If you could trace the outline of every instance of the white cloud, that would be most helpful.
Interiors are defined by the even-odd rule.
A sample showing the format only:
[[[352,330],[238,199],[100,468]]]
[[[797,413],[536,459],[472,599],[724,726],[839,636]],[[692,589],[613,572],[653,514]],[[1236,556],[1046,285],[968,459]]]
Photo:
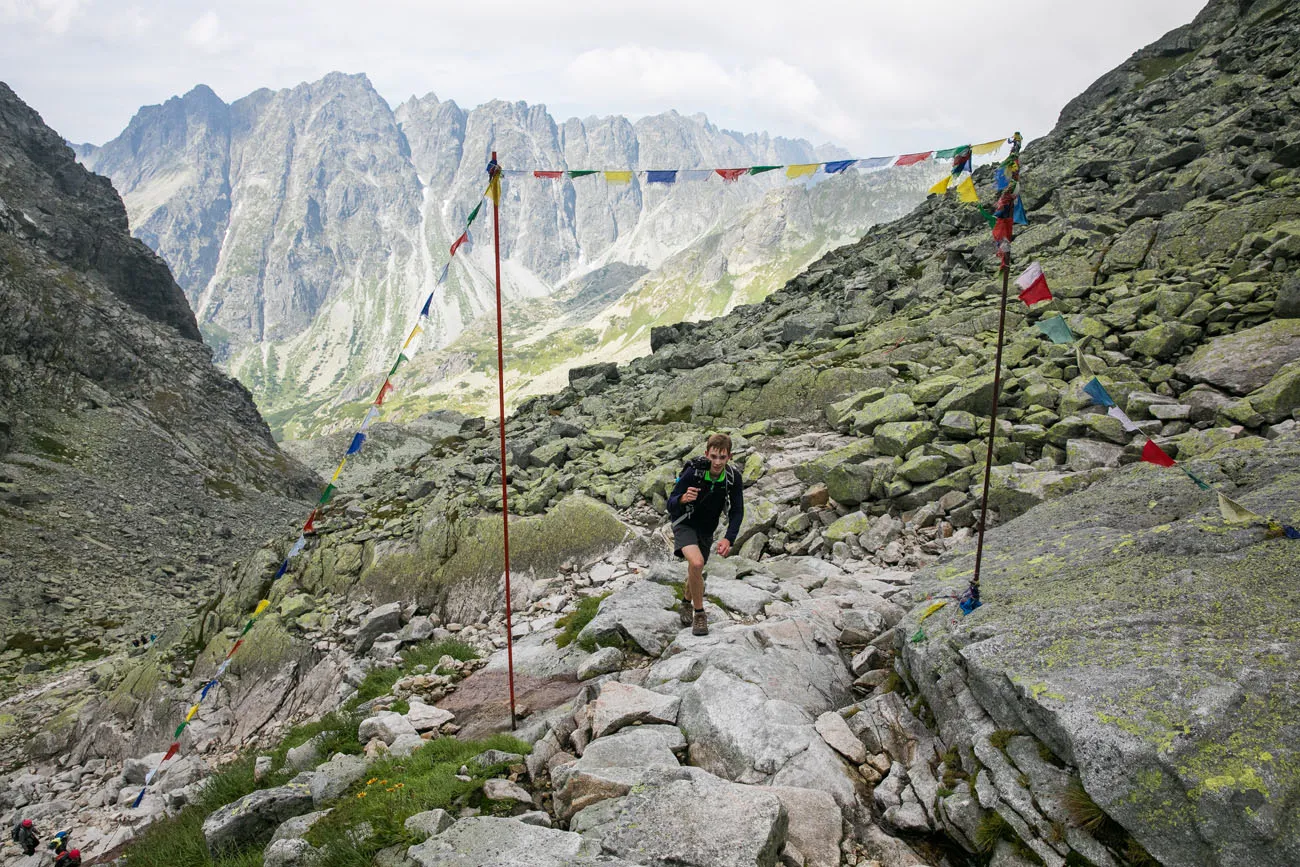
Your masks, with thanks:
[[[185,39],[190,45],[205,51],[213,51],[219,48],[222,40],[222,31],[219,17],[214,10],[209,10],[193,22],[186,32]]]
[[[38,23],[43,29],[52,34],[61,35],[67,32],[83,7],[87,5],[87,0],[0,0],[0,17],[16,21],[30,21]]]

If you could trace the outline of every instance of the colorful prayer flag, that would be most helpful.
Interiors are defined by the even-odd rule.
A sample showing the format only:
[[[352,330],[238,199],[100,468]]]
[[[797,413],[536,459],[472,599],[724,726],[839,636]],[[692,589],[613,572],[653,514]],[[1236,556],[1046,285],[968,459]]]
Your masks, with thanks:
[[[1143,461],[1165,467],[1173,467],[1177,463],[1152,440],[1148,440],[1144,446],[1142,452],[1142,459]]]
[[[259,616],[269,607],[270,603],[269,599],[262,599],[254,609],[253,616]]]
[[[157,773],[158,768],[152,768],[146,775],[144,782],[144,784],[146,787],[151,784]]]
[[[1076,343],[1075,346],[1076,364],[1081,374],[1089,376],[1093,376],[1093,371],[1083,354],[1082,349],[1080,344]]]
[[[959,153],[970,146],[964,145],[951,148],[938,150],[933,152],[934,159],[950,159],[954,157]]]
[[[979,201],[978,193],[974,184],[972,176],[968,174],[963,182],[957,186],[956,190],[960,201],[971,203],[975,203]]]
[[[228,653],[226,659],[230,660],[242,645],[244,641],[242,638],[237,640]]]
[[[1010,182],[1003,168],[998,166],[995,170],[995,186],[997,191],[1000,192],[1008,186]]]
[[[1224,519],[1230,523],[1249,523],[1258,520],[1264,520],[1261,516],[1248,509],[1225,495],[1221,492],[1217,492],[1220,509]]]
[[[751,170],[747,168],[731,168],[727,169],[715,169],[716,173],[726,182],[729,183],[736,181],[742,175],[747,173]]]
[[[395,388],[387,378],[383,384],[374,403],[377,406],[382,406],[386,398]]]
[[[199,704],[193,704],[189,709],[185,717],[184,718],[187,722],[192,720],[197,715],[199,708]]]
[[[861,159],[857,161],[857,167],[861,169],[867,169],[880,168],[888,166],[893,162],[894,157],[890,156],[884,157],[877,157]]]
[[[366,439],[366,434],[358,432],[354,437],[347,450],[346,455],[353,455],[359,453]]]
[[[917,164],[931,158],[933,152],[928,151],[926,152],[902,155],[897,157],[894,165],[899,166],[907,166]]]
[[[372,406],[368,410],[359,429],[361,432],[365,432],[373,421],[379,417],[380,411],[376,408]]]
[[[300,534],[300,535],[289,550],[287,557],[290,559],[298,555],[306,546],[306,538]]]
[[[1179,464],[1179,469],[1181,469],[1197,486],[1200,490],[1212,490],[1212,487],[1186,468],[1180,465]]]
[[[625,184],[630,182],[633,175],[633,171],[605,171],[603,174],[606,181],[611,184]]]
[[[571,179],[597,174],[597,170],[569,170],[567,176]]]
[[[139,808],[145,795],[147,787],[142,789],[132,804],[132,809]]]
[[[336,487],[332,482],[325,487],[317,504],[321,506],[328,504],[336,492]]]
[[[1047,319],[1039,320],[1035,326],[1055,344],[1067,344],[1073,342],[1074,336],[1063,316],[1059,315]]]
[[[437,284],[442,284],[448,278],[450,262],[446,262],[437,280]]]
[[[314,510],[309,516],[301,531],[304,535],[311,534],[315,532],[314,522],[317,512]]]
[[[281,564],[274,576],[273,580],[277,580],[286,575],[289,564],[287,559],[281,563]]]
[[[918,622],[922,622],[941,609],[947,604],[947,600],[941,600],[931,604],[921,616]]]
[[[1021,289],[1018,297],[1028,305],[1053,299],[1040,263],[1034,260],[1016,282],[1017,286]]]
[[[1017,195],[1013,212],[1013,222],[1017,225],[1028,225],[1027,215],[1021,197]]]
[[[420,317],[428,317],[430,314],[432,301],[434,297],[433,293],[430,293],[420,312]]]
[[[468,216],[466,222],[466,226],[472,225],[478,215],[482,205],[482,199],[475,206]]]
[[[331,479],[331,483],[337,481],[347,461],[347,457],[345,456],[338,465]]]
[[[856,160],[850,159],[846,160],[833,161],[825,163],[825,174],[834,174],[842,172],[854,164]]]
[[[993,227],[993,238],[995,242],[1009,242],[1013,240],[1014,232],[1014,225],[1011,217],[997,219]]]
[[[403,353],[399,353],[399,356],[390,370],[389,376],[393,375],[400,367],[404,362],[409,361],[408,356]]]
[[[652,170],[647,172],[647,184],[672,184],[676,182],[677,178],[677,170]]]
[[[1099,380],[1094,377],[1083,388],[1084,392],[1097,404],[1106,407],[1113,407],[1117,405]]]
[[[988,225],[990,229],[995,228],[996,223],[996,219],[990,211],[982,205],[979,205],[977,209]]]
[[[810,175],[816,172],[820,164],[796,164],[788,166],[786,172],[787,178],[796,178]]]
[[[501,193],[501,172],[493,172],[490,178],[486,193],[487,198],[492,201],[495,205],[499,205]]]
[[[1107,415],[1118,420],[1126,432],[1136,432],[1141,429],[1117,406],[1111,406],[1107,411]]]
[[[247,635],[254,627],[257,622],[255,618],[250,618],[247,622],[244,628],[241,633],[241,635]]]
[[[211,680],[205,684],[200,693],[200,701],[204,700],[209,692],[218,682],[215,680]],[[180,729],[178,729],[177,736],[178,738]]]
[[[714,170],[687,169],[689,170],[677,170],[677,180],[680,182],[687,182],[709,180],[714,174]]]
[[[178,725],[174,732],[174,739],[178,739],[188,725],[187,721]],[[203,695],[206,695],[206,693],[211,684],[211,683],[204,687]]]
[[[174,741],[169,747],[162,760],[162,764],[166,762],[176,755],[180,748],[179,741]]]
[[[765,165],[763,166],[754,166],[749,168],[748,173],[752,175],[756,175],[785,167],[780,165]]]
[[[454,256],[459,248],[468,242],[469,236],[468,230],[467,230],[454,241],[450,248],[450,255]]]
[[[564,171],[547,171],[534,171],[532,175],[536,178],[545,179],[561,179],[564,175]]]
[[[994,141],[977,144],[972,146],[972,153],[975,155],[986,155],[996,152],[1006,144],[1006,139],[999,139]]]
[[[943,175],[927,192],[932,195],[945,195],[949,186],[951,179],[951,175]]]

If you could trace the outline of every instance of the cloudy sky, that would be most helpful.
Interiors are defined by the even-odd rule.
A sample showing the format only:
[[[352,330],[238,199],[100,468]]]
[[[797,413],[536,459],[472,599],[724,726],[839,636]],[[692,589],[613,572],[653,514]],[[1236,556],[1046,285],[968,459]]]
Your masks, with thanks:
[[[744,0],[624,2],[573,0],[450,4],[436,0],[320,0],[308,5],[276,0],[166,0],[0,0],[0,77],[69,140],[101,143],[119,134],[136,110],[205,83],[230,102],[260,87],[284,88],[333,71],[364,72],[391,104],[431,92],[469,108],[494,98],[546,104],[557,119],[598,114],[704,113],[721,126],[839,143],[857,156],[880,155],[996,138],[1018,128],[1031,138],[1050,130],[1063,103],[1134,51],[1194,17],[1205,0],[1035,0],[1031,2],[835,0],[813,3]]]

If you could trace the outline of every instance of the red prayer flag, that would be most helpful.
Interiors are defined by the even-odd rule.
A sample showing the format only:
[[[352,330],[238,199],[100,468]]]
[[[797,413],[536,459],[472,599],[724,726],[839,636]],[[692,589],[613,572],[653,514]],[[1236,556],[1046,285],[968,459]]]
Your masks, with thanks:
[[[395,390],[390,381],[386,379],[375,401],[375,406],[381,406],[388,395],[394,390]]]
[[[180,747],[179,741],[172,743],[161,761],[164,763],[176,755]]]
[[[741,176],[747,173],[750,169],[746,168],[731,168],[729,169],[715,169],[716,173],[723,178],[724,182],[731,182],[735,181]]]
[[[228,653],[226,659],[231,659],[245,641],[241,637],[232,647]]]
[[[565,173],[561,171],[548,171],[538,170],[533,173],[535,178],[550,179],[561,179]]]
[[[314,520],[317,515],[317,511],[313,510],[304,526],[303,526],[302,531],[303,535],[315,533]]]
[[[450,255],[454,256],[459,248],[468,241],[468,231],[466,231],[454,242],[450,249]]]
[[[1012,217],[998,218],[993,228],[993,239],[996,241],[1009,241],[1013,240],[1014,232],[1014,222]]]
[[[895,162],[895,166],[905,166],[917,164],[931,157],[934,151],[926,151],[928,152],[910,154],[899,156]]]
[[[1142,460],[1159,466],[1170,467],[1175,466],[1175,461],[1166,453],[1152,440],[1148,440],[1143,448],[1142,455]]]
[[[1039,302],[1052,300],[1053,296],[1050,291],[1045,277],[1039,275],[1038,279],[1034,281],[1031,285],[1020,292],[1018,297],[1027,305],[1032,305]]]

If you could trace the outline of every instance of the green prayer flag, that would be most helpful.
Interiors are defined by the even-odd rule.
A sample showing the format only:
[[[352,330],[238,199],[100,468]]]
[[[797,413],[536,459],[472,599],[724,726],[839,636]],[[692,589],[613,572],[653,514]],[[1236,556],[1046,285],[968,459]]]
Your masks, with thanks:
[[[324,505],[330,501],[336,491],[336,486],[332,483],[327,485],[318,502],[318,505]]]
[[[477,217],[482,205],[482,200],[481,200],[469,214],[466,225],[471,225]]]
[[[255,619],[250,619],[247,623],[242,632],[241,635],[247,635],[250,630],[254,627],[256,622]]]
[[[933,159],[949,159],[954,157],[963,151],[969,149],[970,145],[964,145],[947,149],[935,151],[933,154]]]
[[[982,205],[978,205],[978,209],[990,228],[995,228],[997,221],[993,214]]]
[[[596,174],[598,170],[572,170],[567,173],[569,178],[576,178]]]
[[[390,370],[388,376],[392,376],[398,370],[402,363],[409,360],[407,356],[404,353],[399,355],[395,363]]]
[[[768,165],[764,166],[754,166],[750,168],[748,174],[753,175],[757,175],[766,172],[783,168],[783,166],[777,165]]]
[[[1058,315],[1051,318],[1040,320],[1036,323],[1037,328],[1055,344],[1067,344],[1073,342],[1074,336],[1065,320],[1062,316]]]
[[[1197,486],[1200,490],[1212,490],[1211,486],[1192,473],[1180,464],[1179,467]]]
[[[182,722],[176,729],[174,735],[174,740],[179,739],[182,733],[187,726],[189,722]]]

